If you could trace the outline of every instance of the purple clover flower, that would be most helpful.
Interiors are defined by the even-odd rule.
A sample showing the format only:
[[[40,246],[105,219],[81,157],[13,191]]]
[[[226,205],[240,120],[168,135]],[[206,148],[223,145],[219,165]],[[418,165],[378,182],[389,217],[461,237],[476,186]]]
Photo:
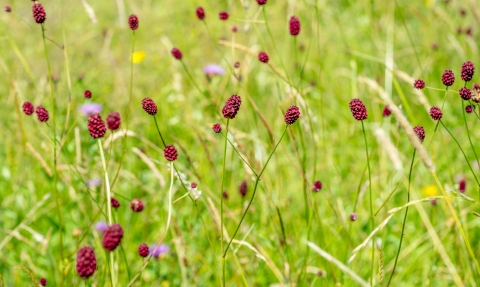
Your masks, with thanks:
[[[152,244],[150,247],[150,253],[152,256],[157,258],[168,253],[170,249],[168,245],[164,244],[161,244],[155,251],[156,246],[157,246],[156,244]]]
[[[101,221],[99,221],[95,223],[95,227],[99,232],[104,233],[108,227],[108,226],[107,222]]]
[[[99,113],[101,112],[103,108],[102,105],[95,103],[86,103],[78,108],[79,111],[83,113],[84,116],[90,116],[94,114]]]
[[[206,66],[205,66],[203,70],[207,75],[207,76],[211,77],[215,75],[223,75],[225,74],[225,70],[220,66],[215,64],[210,64]]]

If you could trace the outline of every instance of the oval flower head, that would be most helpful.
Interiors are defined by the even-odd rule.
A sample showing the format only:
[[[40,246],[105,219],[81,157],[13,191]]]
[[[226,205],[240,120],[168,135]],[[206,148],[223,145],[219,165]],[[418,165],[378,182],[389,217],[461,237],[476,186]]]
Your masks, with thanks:
[[[134,52],[131,57],[131,61],[134,63],[140,63],[145,59],[146,53],[143,51],[136,51],[138,52]]]
[[[210,64],[206,66],[205,66],[203,70],[208,77],[212,77],[215,75],[224,75],[225,73],[224,69],[220,66],[215,64]]]

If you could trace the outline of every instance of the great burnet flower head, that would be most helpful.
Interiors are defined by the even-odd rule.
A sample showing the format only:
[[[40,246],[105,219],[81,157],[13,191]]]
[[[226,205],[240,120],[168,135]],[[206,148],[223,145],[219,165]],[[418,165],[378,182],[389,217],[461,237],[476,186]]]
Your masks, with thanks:
[[[169,161],[175,161],[177,159],[178,155],[178,153],[176,149],[173,145],[169,145],[165,147],[164,152],[164,157]]]
[[[142,201],[138,199],[133,199],[130,204],[131,209],[135,212],[139,212],[143,210],[144,209],[144,205]]]
[[[465,87],[462,87],[459,91],[459,93],[460,97],[464,100],[470,100],[472,97],[472,92],[469,88]]]
[[[138,29],[139,23],[138,17],[135,15],[133,14],[129,16],[128,21],[129,25],[131,30],[135,30]]]
[[[382,112],[383,117],[386,117],[390,116],[391,112],[391,111],[388,106],[389,105],[385,106]]]
[[[171,51],[172,55],[178,60],[181,60],[183,56],[181,52],[178,48],[173,48]]]
[[[301,113],[298,107],[294,105],[292,105],[287,109],[285,113],[284,120],[287,125],[291,125],[297,121]]]
[[[108,129],[112,130],[117,130],[119,127],[121,123],[121,121],[120,114],[117,112],[111,112],[107,117],[107,123]]]
[[[238,61],[234,63],[234,67],[237,68],[241,67],[240,66],[240,61],[239,63]]]
[[[5,6],[4,9],[4,11],[8,13],[11,12],[11,7],[9,6]]]
[[[258,58],[261,62],[266,63],[269,61],[269,57],[267,53],[262,51],[262,53],[261,51],[258,55]]]
[[[425,82],[423,80],[419,79],[415,80],[414,84],[414,88],[419,89],[423,89],[425,86]]]
[[[124,232],[122,228],[119,224],[112,224],[112,225],[108,227],[102,239],[102,246],[108,251],[112,251],[116,249],[120,244],[124,234]]]
[[[266,4],[267,0],[257,0],[257,2],[259,5],[263,5]]]
[[[105,135],[106,131],[105,123],[103,121],[100,115],[100,114],[97,113],[89,117],[88,122],[88,127],[90,135],[95,139],[100,138],[101,138]]]
[[[46,18],[46,13],[42,5],[38,3],[35,3],[32,8],[33,16],[34,19],[36,23],[41,24],[42,24],[45,22]]]
[[[116,198],[112,197],[111,198],[111,206],[116,209],[116,208],[120,207],[120,204]]]
[[[239,192],[242,197],[245,197],[248,189],[248,185],[246,180],[244,180],[244,182],[243,180],[239,186]]]
[[[359,99],[352,99],[349,104],[352,114],[355,119],[360,121],[363,120],[367,119],[367,110],[365,106],[361,100]]]
[[[47,281],[46,278],[40,278],[39,282],[40,286],[46,286],[47,285]]]
[[[413,129],[413,130],[416,134],[421,142],[423,143],[423,142],[425,138],[425,132],[423,127],[421,126],[415,126]]]
[[[223,108],[222,109],[222,113],[225,118],[230,119],[234,119],[238,112],[240,108],[242,101],[240,96],[234,94],[227,100]]]
[[[147,244],[145,243],[141,243],[143,244],[140,244],[138,248],[138,252],[141,257],[147,257],[149,254],[149,248]]]
[[[93,275],[97,267],[95,254],[93,248],[89,246],[85,246],[78,250],[76,260],[76,270],[80,277],[84,279],[86,279]]]
[[[466,113],[470,113],[469,114],[473,112],[473,110],[474,106],[468,105],[465,109]]]
[[[89,90],[85,90],[84,95],[85,98],[90,99],[92,95],[91,91]]]
[[[212,128],[212,129],[215,133],[219,133],[223,130],[222,129],[221,125],[217,123],[218,124],[214,124]]]
[[[37,107],[35,111],[37,115],[38,120],[41,122],[47,122],[49,118],[49,114],[47,110],[42,106],[41,105]]]
[[[22,106],[23,111],[26,115],[30,115],[33,114],[34,110],[34,107],[32,103],[27,101],[28,102],[24,102],[24,104]]]
[[[196,10],[196,14],[199,19],[202,20],[205,18],[205,13],[203,8],[202,7],[198,7]]]
[[[229,16],[230,15],[226,12],[220,12],[219,14],[219,18],[222,20],[227,20]]]
[[[468,62],[463,63],[461,71],[461,76],[462,80],[466,82],[470,81],[473,77],[475,69],[474,64],[470,61],[466,61]]]
[[[157,106],[155,102],[150,98],[147,97],[142,100],[142,108],[149,114],[153,116],[156,115],[157,111]]]
[[[350,221],[352,221],[352,222],[357,220],[358,218],[358,214],[354,212],[350,215]]]
[[[453,85],[455,79],[454,74],[451,70],[445,70],[442,76],[442,81],[445,86],[449,86]]]
[[[313,186],[312,191],[317,192],[319,192],[322,188],[322,182],[318,180],[314,182]]]
[[[290,18],[289,25],[290,34],[294,36],[298,35],[300,31],[301,26],[298,17],[294,16],[293,16]]]
[[[439,110],[441,109],[435,106],[433,106],[430,110],[430,115],[432,119],[437,121],[441,119],[443,114],[441,110]]]

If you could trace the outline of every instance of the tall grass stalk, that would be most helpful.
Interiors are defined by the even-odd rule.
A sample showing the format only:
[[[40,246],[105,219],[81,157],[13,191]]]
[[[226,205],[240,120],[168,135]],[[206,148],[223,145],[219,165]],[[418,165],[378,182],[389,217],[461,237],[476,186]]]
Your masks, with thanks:
[[[225,256],[223,256],[224,246],[224,199],[223,195],[225,176],[226,161],[227,141],[228,137],[229,119],[227,119],[226,129],[225,134],[225,138],[224,147],[223,158],[222,177],[220,193],[221,205],[221,216],[220,221],[221,237],[222,269],[222,286],[225,286],[226,281],[225,276],[226,278],[226,275]]]

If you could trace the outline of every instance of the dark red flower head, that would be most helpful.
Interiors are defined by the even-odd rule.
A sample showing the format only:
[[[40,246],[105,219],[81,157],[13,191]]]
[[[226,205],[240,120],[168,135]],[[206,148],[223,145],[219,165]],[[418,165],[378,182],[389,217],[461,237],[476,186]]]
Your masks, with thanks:
[[[116,208],[120,207],[120,204],[116,198],[112,197],[111,198],[111,206],[114,208]]]
[[[468,105],[465,109],[466,113],[470,113],[469,114],[473,112],[473,110],[474,106]]]
[[[196,182],[192,182],[190,186],[193,190],[195,188],[197,187],[197,183]]]
[[[196,10],[196,14],[199,19],[202,20],[205,18],[205,13],[203,8],[202,7],[198,7]]]
[[[361,100],[359,99],[352,99],[349,104],[352,114],[355,119],[360,121],[363,120],[367,119],[367,110],[365,106]]]
[[[241,67],[240,66],[240,61],[239,63],[238,61],[234,63],[234,67],[237,68]]]
[[[145,243],[141,243],[143,244],[140,244],[138,248],[138,252],[140,256],[145,258],[146,257],[149,255],[149,248],[147,244]]]
[[[49,118],[49,114],[47,110],[42,106],[38,106],[36,109],[36,111],[37,117],[40,122],[47,122]]]
[[[102,239],[102,246],[108,251],[114,251],[120,244],[124,234],[124,232],[122,228],[119,224],[112,224],[111,226],[107,227],[107,230],[106,230]]]
[[[294,36],[298,35],[300,31],[301,26],[298,17],[294,16],[293,15],[290,19],[289,24],[290,34]]]
[[[258,58],[261,62],[266,63],[269,61],[269,57],[267,53],[263,52],[261,52],[258,54]]]
[[[219,14],[219,18],[222,20],[227,20],[229,16],[230,15],[226,12],[220,12]]]
[[[297,121],[301,113],[298,107],[294,105],[292,105],[287,109],[285,113],[284,120],[287,125],[291,125]]]
[[[387,117],[390,116],[391,112],[391,111],[388,106],[389,105],[385,106],[382,113],[383,117]]]
[[[220,133],[222,130],[221,126],[219,125],[221,124],[216,123],[218,124],[214,124],[212,128],[212,130],[216,133]]]
[[[435,106],[433,106],[430,110],[430,115],[432,119],[437,121],[441,119],[443,114],[441,110],[439,110],[441,109]]]
[[[138,17],[135,15],[133,14],[129,16],[128,21],[129,25],[131,30],[135,30],[138,29],[139,23]]]
[[[11,12],[11,7],[9,6],[5,6],[4,9],[4,11],[8,13],[9,12]]]
[[[84,93],[84,97],[88,99],[90,99],[92,95],[91,91],[90,90],[86,90]]]
[[[165,147],[164,152],[164,157],[169,161],[175,161],[177,159],[178,155],[178,153],[176,149],[173,145],[169,145]]]
[[[77,272],[81,278],[86,279],[93,275],[97,267],[95,254],[93,248],[89,246],[85,246],[78,250],[76,260],[76,268]]]
[[[466,189],[466,179],[464,178],[462,178],[459,183],[459,190],[461,193],[465,193]]]
[[[243,180],[239,186],[239,192],[243,198],[244,196],[245,198],[248,188],[247,182],[245,179],[244,182]]]
[[[181,60],[183,56],[181,52],[178,48],[173,48],[171,51],[172,55],[178,60]]]
[[[40,286],[46,286],[47,284],[47,280],[44,278],[40,278],[39,282]]]
[[[419,89],[423,89],[425,86],[425,82],[423,80],[419,79],[415,80],[414,84],[414,88]]]
[[[34,19],[37,24],[41,24],[45,22],[46,18],[46,14],[44,9],[42,5],[38,3],[37,3],[32,6],[33,17]]]
[[[228,193],[225,191],[223,191],[222,194],[223,199],[228,199]]]
[[[462,87],[459,91],[459,93],[460,97],[464,100],[470,100],[472,97],[472,92],[469,88],[465,87]]]
[[[230,119],[234,119],[240,108],[242,101],[239,95],[232,95],[226,102],[223,108],[222,109],[222,113],[225,118]]]
[[[138,199],[133,199],[130,204],[131,209],[135,212],[139,212],[143,210],[144,209],[144,205],[142,201]]]
[[[90,135],[95,139],[100,138],[101,138],[105,135],[106,131],[105,123],[103,121],[99,113],[98,113],[91,115],[88,120],[88,127]]]
[[[317,192],[319,192],[322,188],[322,182],[318,180],[319,181],[315,181],[313,186],[312,191]]]
[[[107,123],[108,129],[112,130],[117,130],[119,127],[121,123],[121,121],[120,114],[117,112],[111,112],[107,117]]]
[[[149,114],[153,116],[156,115],[157,111],[157,106],[155,102],[150,98],[147,97],[142,100],[142,108]]]
[[[472,80],[474,73],[475,69],[474,64],[470,61],[466,61],[468,62],[463,63],[461,71],[461,78],[466,82]]]
[[[232,32],[235,32],[233,33],[237,32],[238,29],[237,26],[233,26],[232,28]]]
[[[257,0],[257,2],[259,5],[263,5],[266,4],[267,0]]]
[[[453,85],[455,79],[454,74],[451,70],[445,70],[442,76],[442,81],[445,86],[449,86]]]
[[[416,134],[421,142],[423,143],[423,142],[425,138],[425,132],[423,127],[421,126],[415,126],[413,129]]]
[[[352,222],[357,220],[358,218],[358,214],[354,212],[350,215],[350,221],[352,221]]]
[[[33,114],[34,110],[34,107],[32,103],[27,101],[28,102],[24,102],[24,104],[22,106],[23,111],[26,115],[30,115]]]

